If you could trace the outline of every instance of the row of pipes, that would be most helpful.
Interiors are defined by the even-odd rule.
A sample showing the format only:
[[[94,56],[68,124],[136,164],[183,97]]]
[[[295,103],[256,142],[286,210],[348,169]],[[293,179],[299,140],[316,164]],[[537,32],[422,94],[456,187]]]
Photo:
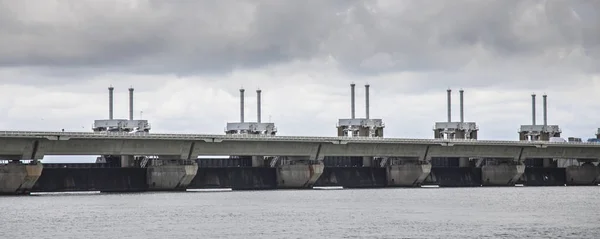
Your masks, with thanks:
[[[451,119],[451,89],[447,89],[447,118],[448,122],[452,122]],[[464,121],[464,92],[462,89],[459,91],[460,95],[460,122],[463,123]],[[545,93],[543,96],[543,125],[547,127],[547,96]],[[536,94],[532,94],[532,125],[536,125]]]
[[[114,87],[111,86],[108,88],[109,92],[109,119],[112,120],[114,119],[114,92]],[[134,111],[133,106],[134,98],[133,94],[135,89],[131,87],[129,89],[129,120],[133,120]],[[240,122],[244,123],[244,94],[245,90],[240,88]],[[260,89],[256,91],[257,93],[257,122],[261,124],[261,91]]]
[[[112,120],[114,119],[113,109],[114,97],[114,87],[111,86],[108,88],[109,92],[109,119]],[[133,101],[134,99],[133,94],[134,90],[131,86],[129,89],[129,120],[133,120],[134,111],[133,108]]]
[[[459,90],[460,110],[460,123],[464,123],[464,90],[460,89],[462,90]],[[447,120],[448,122],[452,122],[451,119],[451,94],[452,90],[448,88],[447,93]]]
[[[109,119],[112,120],[114,116],[113,112],[114,94],[114,87],[111,86],[108,88],[109,92]],[[130,87],[129,89],[129,120],[133,120],[134,110],[133,111],[134,92],[134,88]],[[351,118],[355,120],[355,84],[351,83]],[[460,122],[464,123],[464,90],[459,90],[460,110]],[[257,96],[257,122],[261,124],[261,89],[256,90]],[[370,84],[365,84],[365,101],[366,119],[369,119],[369,92]],[[240,89],[240,122],[244,123],[244,89]],[[447,89],[447,118],[448,122],[451,122],[451,89]],[[547,127],[547,95],[543,94],[543,125]],[[536,125],[536,94],[532,94],[532,125]]]
[[[241,89],[240,90],[240,123],[244,123],[244,115],[245,117],[244,109],[245,105],[244,100],[244,94],[245,90],[243,88]],[[257,123],[261,123],[261,92],[262,92],[259,88],[257,91],[256,89],[257,97]]]
[[[543,125],[546,126],[547,126],[547,96],[545,93],[543,96]],[[536,125],[536,94],[532,94],[532,125]]]
[[[368,119],[370,118],[370,114],[369,110],[370,106],[369,97],[369,90],[370,86],[371,85],[367,84],[365,86],[365,109],[366,113],[365,118]],[[351,119],[355,119],[355,84],[353,83],[349,86],[351,86]]]

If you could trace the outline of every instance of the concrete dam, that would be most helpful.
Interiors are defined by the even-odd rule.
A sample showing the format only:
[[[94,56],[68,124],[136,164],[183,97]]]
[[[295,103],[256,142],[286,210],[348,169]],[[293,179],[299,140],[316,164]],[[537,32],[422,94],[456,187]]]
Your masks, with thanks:
[[[547,124],[546,98],[544,94],[544,124],[538,126],[535,121],[535,95],[532,95],[533,124],[521,126],[518,141],[481,140],[477,138],[478,126],[473,122],[464,122],[463,91],[460,91],[460,121],[451,121],[451,91],[448,90],[448,121],[435,123],[433,139],[383,138],[383,120],[369,118],[369,85],[365,86],[366,105],[365,118],[357,118],[354,111],[355,86],[351,84],[351,118],[338,120],[336,137],[278,136],[274,123],[261,123],[261,90],[257,91],[257,122],[246,122],[244,118],[244,89],[240,90],[240,122],[228,123],[224,135],[195,134],[151,134],[148,120],[133,120],[133,88],[129,88],[130,112],[129,119],[113,119],[113,88],[109,87],[109,119],[95,120],[92,132],[63,132],[0,131],[0,186],[0,194],[27,194],[32,192],[83,191],[122,192],[151,191],[178,191],[209,188],[230,188],[236,190],[306,189],[331,186],[349,188],[418,187],[429,185],[442,187],[523,186],[591,186],[600,184],[600,144],[573,139],[560,141],[560,127]],[[44,155],[100,155],[95,163],[42,163]]]
[[[4,193],[15,192],[78,190],[122,191],[181,190],[193,188],[216,188],[225,187],[239,189],[311,188],[315,186],[374,187],[415,187],[428,184],[451,187],[468,186],[513,186],[518,183],[534,186],[573,185],[597,185],[600,178],[600,167],[596,166],[600,152],[600,144],[572,142],[463,140],[457,139],[403,139],[352,137],[301,137],[250,135],[195,135],[185,134],[49,132],[6,132],[0,132],[0,157],[14,160],[1,168],[3,173]],[[98,163],[88,164],[43,164],[38,161],[46,155],[104,155]],[[201,155],[240,155],[235,157],[216,159],[197,159]],[[32,159],[30,164],[19,163],[20,159]],[[570,161],[572,165],[559,167]]]

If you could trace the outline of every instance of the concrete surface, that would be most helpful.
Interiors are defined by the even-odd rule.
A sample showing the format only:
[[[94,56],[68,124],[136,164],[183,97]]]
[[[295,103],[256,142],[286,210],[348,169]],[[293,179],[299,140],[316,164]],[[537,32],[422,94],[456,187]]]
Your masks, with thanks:
[[[459,167],[468,167],[470,166],[469,159],[468,157],[462,157],[460,158],[459,159]]]
[[[165,156],[184,159],[193,159],[200,155],[295,156],[307,156],[318,159],[327,156],[405,157],[421,157],[426,154],[430,157],[476,157],[520,159],[529,158],[570,158],[597,159],[600,154],[600,144],[549,144],[542,147],[533,143],[513,142],[508,142],[485,143],[488,141],[477,141],[441,143],[433,140],[426,140],[402,141],[398,139],[383,140],[368,140],[356,142],[338,140],[337,142],[317,142],[285,140],[279,138],[259,140],[242,139],[236,140],[223,140],[213,139],[210,143],[203,139],[190,140],[174,139],[128,138],[67,138],[59,140],[52,140],[45,138],[16,138],[0,137],[0,145],[6,146],[0,149],[0,156],[7,158],[30,159],[41,159],[45,155],[148,155]]]
[[[387,185],[393,187],[417,187],[421,185],[429,175],[431,172],[431,164],[409,163],[411,164],[395,165],[387,166],[386,169]]]
[[[526,167],[525,172],[521,177],[519,183],[521,183],[525,186],[564,186],[566,183],[565,175],[566,175],[565,168],[551,167]]]
[[[265,161],[263,156],[252,156],[252,167],[264,167],[265,165]]]
[[[43,167],[42,163],[32,164],[11,163],[3,165],[0,165],[0,194],[28,194],[31,190],[42,173]]]
[[[525,165],[521,164],[511,164],[504,163],[496,165],[486,165],[482,166],[482,186],[514,186],[519,179],[523,174],[525,170]]]
[[[312,187],[322,174],[324,169],[324,165],[322,161],[317,164],[310,164],[299,162],[295,164],[287,165],[280,165],[276,167],[277,188],[295,189],[308,188],[312,188]]]
[[[432,167],[430,175],[427,178],[423,183],[423,185],[437,185],[440,187],[481,187],[481,168],[471,167]]]
[[[158,191],[185,190],[197,174],[198,166],[195,162],[191,165],[163,165],[157,166],[153,165],[148,167],[147,176],[148,189],[154,191]]]
[[[199,167],[197,174],[189,185],[187,189],[219,188],[230,188],[234,190],[255,190],[276,189],[276,168],[264,167],[230,167],[208,168]]]
[[[386,168],[374,167],[336,167],[326,166],[323,171],[323,173],[314,185],[323,187],[334,186],[341,186],[345,188],[382,188],[387,185],[386,172]]]
[[[121,158],[121,167],[134,167],[135,165],[134,156],[132,155],[122,155]]]
[[[565,171],[566,177],[566,185],[598,185],[600,182],[600,168],[590,163],[586,163],[580,166],[570,166],[566,167]]]
[[[90,163],[90,167],[71,167],[68,164],[60,165],[64,167],[55,167],[58,165],[48,164],[43,164],[44,168],[41,175],[30,192],[58,192],[81,191],[121,192],[140,192],[147,191],[148,187],[146,179],[147,172],[147,168],[132,168],[110,167],[93,167],[99,165]]]

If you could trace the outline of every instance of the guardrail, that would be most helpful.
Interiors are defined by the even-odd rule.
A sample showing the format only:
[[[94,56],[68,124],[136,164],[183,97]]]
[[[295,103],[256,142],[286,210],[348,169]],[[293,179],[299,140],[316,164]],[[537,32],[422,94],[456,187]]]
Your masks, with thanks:
[[[127,139],[162,139],[166,140],[171,139],[196,140],[216,139],[223,140],[244,140],[253,141],[257,140],[278,141],[297,141],[320,142],[352,142],[356,143],[365,142],[398,143],[422,143],[427,144],[438,143],[455,144],[453,143],[480,145],[490,144],[499,145],[537,145],[541,146],[548,145],[598,145],[600,148],[600,144],[593,142],[560,142],[538,141],[483,140],[467,139],[424,139],[402,138],[361,137],[349,137],[345,136],[337,137],[305,136],[283,136],[263,135],[243,134],[221,135],[199,134],[172,134],[156,133],[138,132],[134,133],[120,132],[62,132],[40,131],[0,131],[0,137],[30,137],[41,138],[61,136],[67,138],[104,138]]]

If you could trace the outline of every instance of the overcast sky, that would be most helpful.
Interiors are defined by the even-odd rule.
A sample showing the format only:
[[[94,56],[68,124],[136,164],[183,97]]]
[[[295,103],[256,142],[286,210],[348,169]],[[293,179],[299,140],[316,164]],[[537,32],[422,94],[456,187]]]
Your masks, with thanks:
[[[538,124],[542,122],[542,94],[548,93],[548,122],[561,126],[564,136],[593,137],[600,123],[600,1],[454,0],[388,1],[333,0],[323,1],[244,0],[166,1],[137,0],[71,1],[31,0],[27,1],[0,0],[0,108],[4,113],[0,122],[0,130],[91,131],[92,120],[108,118],[108,85],[115,86],[115,117],[128,117],[127,87],[135,87],[135,117],[150,120],[154,132],[224,134],[225,123],[239,121],[239,87],[246,88],[246,121],[256,120],[256,88],[263,90],[263,121],[274,121],[281,135],[335,136],[337,119],[350,117],[350,83],[357,83],[357,117],[364,117],[364,84],[371,84],[371,117],[384,119],[386,137],[433,138],[433,123],[446,120],[446,89],[453,88],[453,119],[458,120],[458,89],[465,89],[465,119],[479,124],[479,138],[516,140],[519,125],[531,123],[531,93],[538,93]]]

